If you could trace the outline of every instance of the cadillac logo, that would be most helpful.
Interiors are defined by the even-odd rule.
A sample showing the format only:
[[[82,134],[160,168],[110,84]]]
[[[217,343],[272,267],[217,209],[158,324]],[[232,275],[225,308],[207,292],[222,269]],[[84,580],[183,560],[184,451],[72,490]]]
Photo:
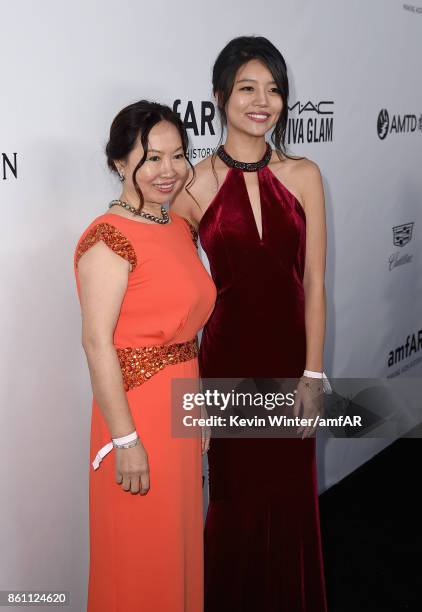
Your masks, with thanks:
[[[412,239],[412,233],[414,222],[409,223],[393,227],[393,241],[395,246],[403,247],[405,245]]]

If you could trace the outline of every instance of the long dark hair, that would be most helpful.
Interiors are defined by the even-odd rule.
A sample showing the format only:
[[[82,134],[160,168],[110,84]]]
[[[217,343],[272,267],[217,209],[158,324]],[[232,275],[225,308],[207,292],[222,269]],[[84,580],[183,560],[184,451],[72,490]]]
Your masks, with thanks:
[[[220,143],[222,142],[223,130],[227,123],[227,118],[225,108],[232,92],[237,72],[241,66],[254,59],[259,60],[264,63],[271,73],[278,88],[283,102],[283,107],[278,120],[271,135],[271,140],[280,159],[282,154],[287,156],[285,142],[285,136],[287,124],[288,110],[289,85],[286,62],[280,52],[267,38],[259,36],[242,36],[233,39],[221,50],[213,66],[212,79],[213,93],[218,95],[218,109],[222,128],[220,138]]]
[[[145,161],[147,156],[149,133],[154,126],[161,121],[167,121],[175,126],[180,134],[184,155],[192,170],[194,180],[195,170],[188,157],[188,146],[189,142],[187,132],[179,116],[168,106],[145,100],[141,100],[122,109],[116,116],[111,124],[109,140],[105,148],[107,163],[111,171],[117,172],[116,161],[125,159],[133,149],[139,135],[144,153],[132,173],[132,181],[140,200],[140,209],[144,204],[144,198],[141,190],[136,180],[136,174]]]

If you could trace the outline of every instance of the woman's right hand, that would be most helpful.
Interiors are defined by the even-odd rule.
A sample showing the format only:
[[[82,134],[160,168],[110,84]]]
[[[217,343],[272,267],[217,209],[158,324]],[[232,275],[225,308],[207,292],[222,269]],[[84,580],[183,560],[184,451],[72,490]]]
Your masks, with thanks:
[[[137,445],[129,448],[115,448],[116,456],[116,483],[121,485],[124,491],[129,491],[133,494],[147,495],[150,487],[150,480],[148,458],[146,451],[141,441]]]

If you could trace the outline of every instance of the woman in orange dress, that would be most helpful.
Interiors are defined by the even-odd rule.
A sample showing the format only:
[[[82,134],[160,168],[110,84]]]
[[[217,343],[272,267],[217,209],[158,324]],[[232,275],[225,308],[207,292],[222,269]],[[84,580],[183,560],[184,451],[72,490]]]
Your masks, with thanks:
[[[171,435],[171,380],[177,378],[198,378],[196,334],[211,314],[216,296],[215,286],[199,259],[188,224],[179,216],[167,211],[163,204],[172,200],[185,182],[187,171],[187,135],[180,120],[167,106],[141,101],[122,110],[113,121],[106,150],[109,167],[119,174],[123,188],[120,198],[110,203],[110,211],[96,218],[82,234],[75,251],[75,272],[82,313],[82,339],[90,371],[93,393],[91,430],[90,511],[90,565],[87,612],[201,612],[203,608],[203,542],[201,450],[207,452],[208,437],[176,438]]]

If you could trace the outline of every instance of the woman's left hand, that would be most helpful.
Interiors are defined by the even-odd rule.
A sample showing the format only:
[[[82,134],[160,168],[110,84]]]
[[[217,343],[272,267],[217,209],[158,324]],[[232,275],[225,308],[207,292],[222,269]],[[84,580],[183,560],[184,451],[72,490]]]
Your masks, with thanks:
[[[293,416],[309,420],[307,425],[300,425],[297,432],[302,438],[311,437],[315,432],[318,425],[318,419],[322,416],[324,407],[323,402],[323,393],[322,380],[303,376],[299,380],[293,410]]]
[[[201,426],[201,441],[202,453],[203,455],[207,453],[209,449],[211,436],[211,428],[208,426]],[[208,419],[208,414],[204,406],[200,407],[201,414],[201,418]]]

